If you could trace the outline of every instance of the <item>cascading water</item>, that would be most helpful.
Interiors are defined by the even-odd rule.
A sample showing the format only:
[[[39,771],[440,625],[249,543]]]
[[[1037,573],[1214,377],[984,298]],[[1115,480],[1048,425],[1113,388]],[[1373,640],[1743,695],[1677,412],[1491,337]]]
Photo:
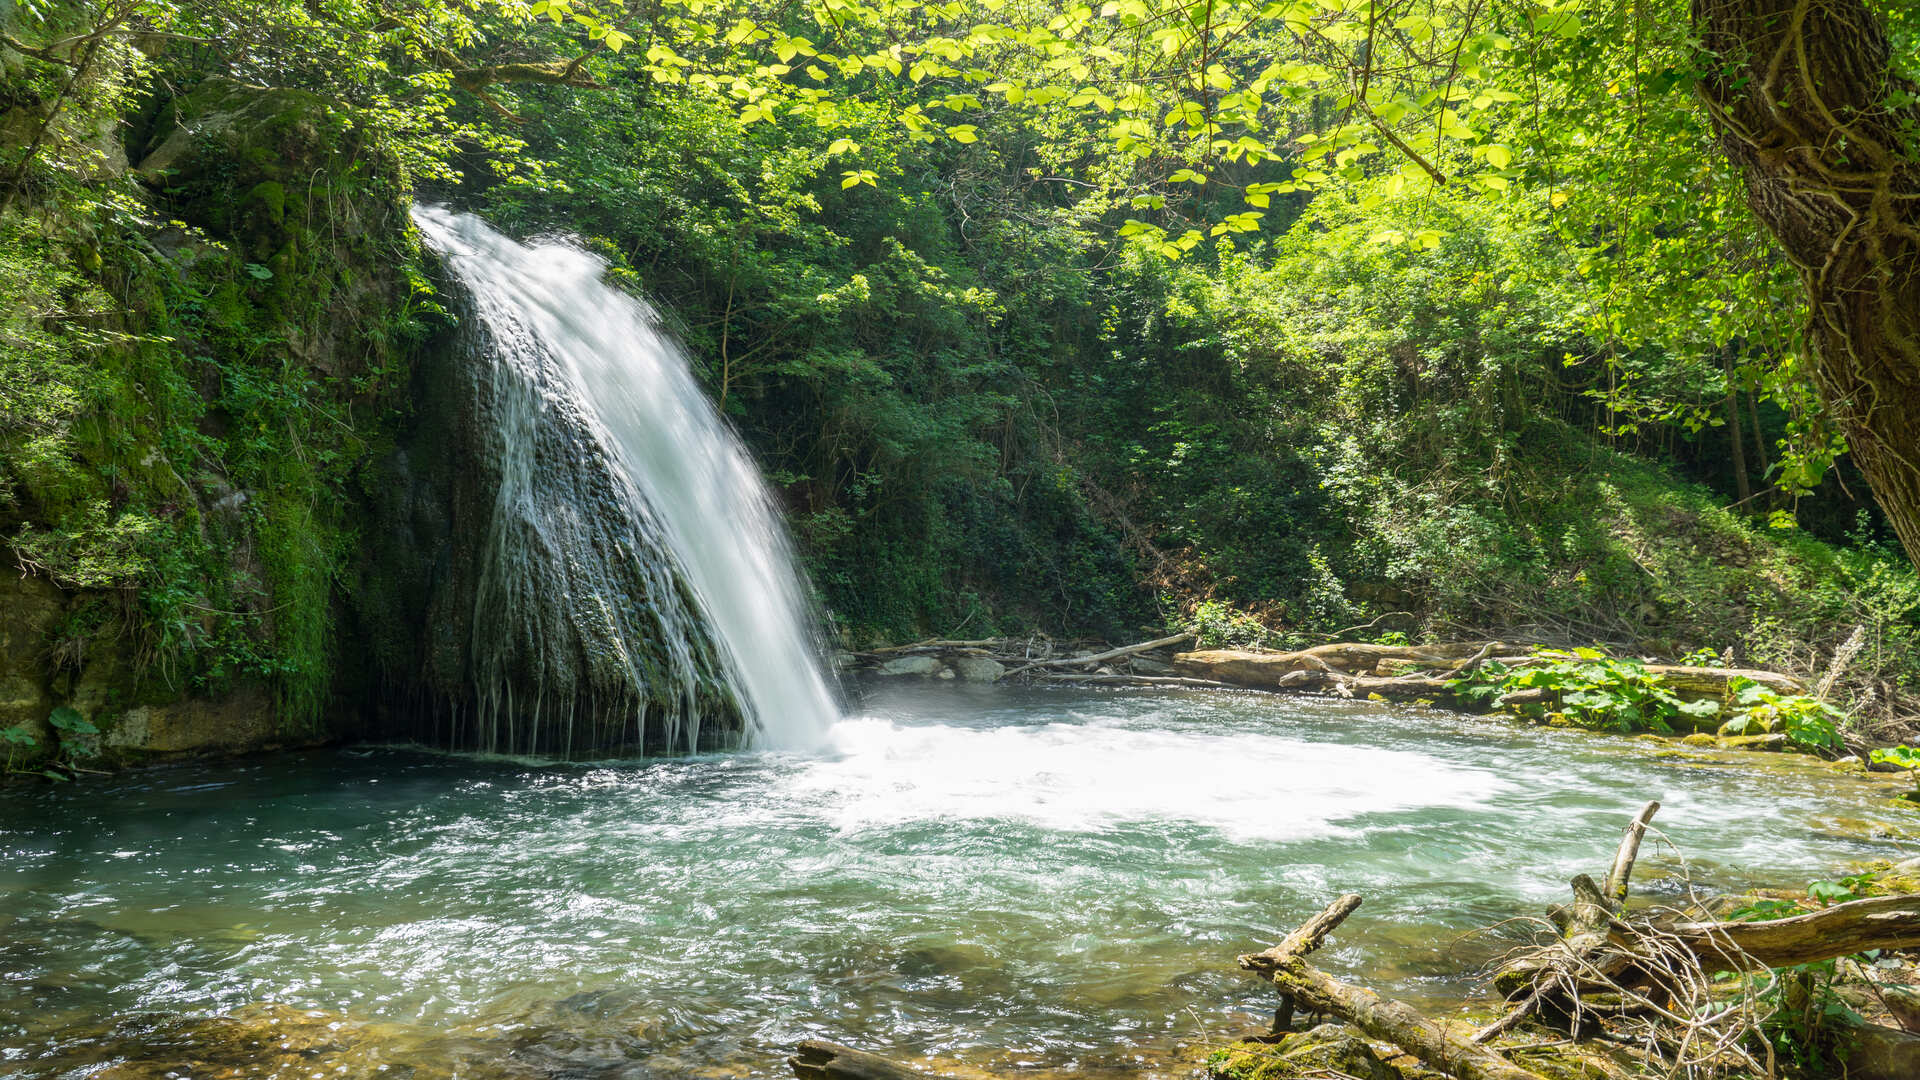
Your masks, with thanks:
[[[645,305],[603,283],[604,262],[565,242],[516,243],[472,215],[416,206],[413,218],[464,290],[484,335],[470,359],[484,366],[471,413],[495,480],[491,507],[473,507],[456,529],[482,528],[461,600],[466,641],[440,645],[464,653],[456,664],[471,687],[453,745],[501,752],[568,753],[620,745],[696,750],[710,712],[738,711],[746,745],[789,748],[816,740],[838,715],[810,628],[814,624],[777,511],[744,447],[705,398],[682,353],[662,334]]]

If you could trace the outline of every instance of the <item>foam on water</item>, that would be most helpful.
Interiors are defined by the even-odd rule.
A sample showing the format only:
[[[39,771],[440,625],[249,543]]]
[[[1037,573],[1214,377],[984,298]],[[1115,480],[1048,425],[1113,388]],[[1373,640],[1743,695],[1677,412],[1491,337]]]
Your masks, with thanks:
[[[833,755],[795,774],[786,785],[795,796],[824,795],[831,806],[825,813],[842,830],[895,826],[912,821],[1007,820],[1059,831],[1096,831],[1120,823],[1182,822],[1212,828],[1238,842],[1299,840],[1336,834],[1361,815],[1426,808],[1475,809],[1507,786],[1488,770],[1451,765],[1412,751],[1312,742],[1276,735],[1229,734],[1145,728],[1107,722],[980,728],[943,725],[902,725],[883,717],[845,719],[828,733]]]

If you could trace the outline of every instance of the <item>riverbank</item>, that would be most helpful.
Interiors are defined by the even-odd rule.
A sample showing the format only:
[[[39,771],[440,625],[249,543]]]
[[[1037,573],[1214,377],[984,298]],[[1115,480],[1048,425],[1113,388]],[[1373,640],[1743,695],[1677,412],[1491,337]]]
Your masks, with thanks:
[[[1903,773],[1903,768],[1877,761],[1873,752],[1920,736],[1913,718],[1862,724],[1830,700],[1847,662],[1838,656],[1814,686],[1792,673],[1711,663],[1662,662],[1616,657],[1601,648],[1558,649],[1493,640],[1414,645],[1331,643],[1294,651],[1251,649],[1182,649],[1195,635],[1178,634],[1130,645],[1044,639],[930,640],[837,655],[836,668],[883,678],[916,677],[992,683],[1007,680],[1058,685],[1147,686],[1292,692],[1513,715],[1541,724],[1619,733],[1669,736],[1691,747],[1812,752],[1848,771]]]

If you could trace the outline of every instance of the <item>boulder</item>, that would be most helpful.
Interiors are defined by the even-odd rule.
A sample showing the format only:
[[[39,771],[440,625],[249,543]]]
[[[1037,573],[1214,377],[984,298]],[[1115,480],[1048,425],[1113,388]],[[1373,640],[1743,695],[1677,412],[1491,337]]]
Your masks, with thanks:
[[[1848,1080],[1912,1080],[1920,1075],[1920,1036],[1899,1031],[1893,1028],[1875,1024],[1865,1024],[1855,1029],[1852,1048],[1843,1058]]]
[[[983,657],[963,656],[954,658],[951,663],[953,669],[960,679],[970,682],[991,683],[996,681],[1005,673],[1006,667],[991,658]]]
[[[879,674],[891,676],[906,676],[933,677],[946,668],[941,660],[932,656],[908,656],[894,659],[881,664],[877,669]]]

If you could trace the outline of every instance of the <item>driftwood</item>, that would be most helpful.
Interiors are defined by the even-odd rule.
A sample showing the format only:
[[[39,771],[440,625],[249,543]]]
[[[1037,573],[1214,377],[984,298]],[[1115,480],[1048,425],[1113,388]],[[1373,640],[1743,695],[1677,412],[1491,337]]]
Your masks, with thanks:
[[[1616,911],[1628,898],[1632,871],[1649,824],[1661,807],[1658,801],[1648,801],[1633,818],[1617,848],[1604,889],[1583,873],[1572,878],[1573,904],[1552,909],[1548,916],[1559,930],[1565,946],[1554,951],[1521,960],[1501,973],[1495,983],[1507,989],[1516,1003],[1503,1017],[1475,1032],[1471,1040],[1477,1044],[1488,1041],[1539,1010],[1565,988],[1561,973],[1588,963],[1590,957],[1607,946]]]
[[[823,1040],[806,1040],[799,1044],[796,1054],[787,1060],[798,1080],[927,1080],[930,1074],[901,1065],[875,1055]]]
[[[1613,904],[1623,904],[1628,897],[1631,875],[1643,839],[1651,820],[1660,809],[1660,803],[1656,800],[1646,803],[1630,824],[1616,852],[1615,859],[1607,877],[1604,892],[1606,899]]]
[[[1178,634],[1142,643],[1110,649],[1101,652],[1071,657],[1036,661],[1007,673],[1003,678],[1015,676],[1033,670],[1047,668],[1088,666],[1173,646],[1194,638],[1193,632],[1184,632]]]
[[[1752,922],[1675,922],[1670,911],[1628,914],[1624,909],[1635,859],[1658,804],[1650,801],[1633,820],[1620,843],[1604,889],[1583,874],[1573,879],[1574,902],[1550,912],[1560,938],[1505,969],[1495,982],[1515,1003],[1509,1012],[1472,1036],[1478,1044],[1506,1031],[1526,1015],[1554,1015],[1577,1036],[1584,1017],[1610,1018],[1612,1025],[1627,1024],[1635,1042],[1662,1046],[1676,1070],[1744,1056],[1741,1046],[1765,1014],[1751,985],[1730,996],[1714,976],[1727,971],[1755,972],[1838,958],[1867,950],[1920,948],[1920,895],[1857,900],[1786,919]],[[1861,1075],[1908,1075],[1867,1071]]]
[[[1172,666],[1147,654],[1165,653],[1193,637],[1189,632],[1115,648],[1100,641],[1059,641],[1037,636],[1029,638],[933,639],[842,654],[839,666],[876,669],[885,674],[908,674],[946,677],[959,674],[976,681],[1033,680],[1082,682],[1094,675],[1116,684],[1147,685],[1175,685],[1196,688],[1234,688],[1232,684],[1211,680],[1191,680],[1172,675]],[[923,657],[935,662],[907,672],[887,670],[897,661]],[[1002,666],[998,669],[987,668],[985,675],[966,669],[967,661],[984,658]]]
[[[1664,928],[1697,957],[1708,971],[1744,970],[1781,967],[1827,960],[1869,950],[1920,948],[1920,894],[1871,898],[1847,902],[1789,918],[1755,922],[1684,923]]]
[[[1505,646],[1497,642],[1468,642],[1428,646],[1394,646],[1360,643],[1340,643],[1317,646],[1294,652],[1266,652],[1225,649],[1203,650],[1180,653],[1174,657],[1174,666],[1190,674],[1227,681],[1250,687],[1280,687],[1280,679],[1289,673],[1306,671],[1331,672],[1349,675],[1372,674],[1394,666],[1420,665],[1429,670],[1449,671],[1472,660],[1476,665]]]
[[[1000,638],[966,640],[929,639],[906,645],[888,646],[876,648],[862,655],[874,656],[903,654],[921,651],[933,652],[955,650],[972,650],[989,651],[1007,646],[1014,639]]]
[[[1293,1004],[1342,1019],[1373,1038],[1393,1043],[1435,1068],[1461,1080],[1542,1080],[1541,1075],[1514,1064],[1493,1051],[1461,1037],[1429,1019],[1409,1005],[1337,980],[1309,966],[1305,960],[1346,917],[1361,905],[1361,896],[1347,893],[1263,953],[1240,956],[1239,966],[1267,977]]]

